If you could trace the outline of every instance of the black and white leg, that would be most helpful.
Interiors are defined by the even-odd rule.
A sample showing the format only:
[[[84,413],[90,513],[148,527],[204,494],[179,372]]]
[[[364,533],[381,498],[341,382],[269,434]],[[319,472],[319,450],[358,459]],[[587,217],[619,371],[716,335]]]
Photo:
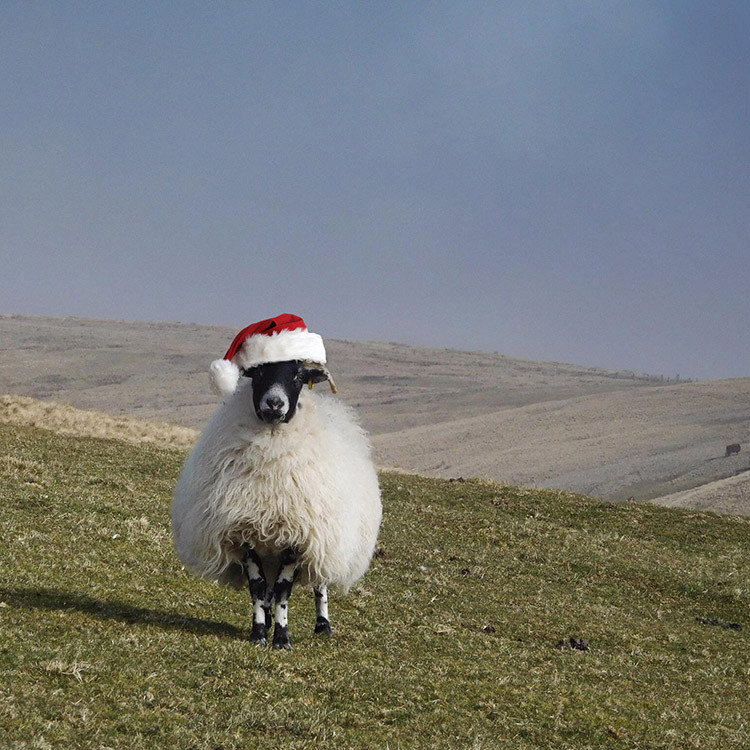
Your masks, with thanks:
[[[314,633],[322,633],[330,636],[332,632],[328,615],[328,594],[326,585],[322,585],[314,589],[316,608],[316,620]]]
[[[267,613],[270,609],[270,604],[266,605],[268,593],[266,581],[260,559],[254,549],[246,545],[244,563],[253,605],[253,622],[250,637],[251,642],[264,646],[267,642],[267,634],[268,628]]]
[[[273,587],[267,584],[265,600],[264,599],[263,608],[265,615],[265,622],[267,630],[271,628],[272,624],[272,609],[274,593]]]
[[[297,568],[297,556],[293,549],[287,549],[282,554],[281,563],[277,579],[274,586],[273,594],[275,601],[275,622],[273,638],[273,649],[291,649],[288,625],[288,606]]]

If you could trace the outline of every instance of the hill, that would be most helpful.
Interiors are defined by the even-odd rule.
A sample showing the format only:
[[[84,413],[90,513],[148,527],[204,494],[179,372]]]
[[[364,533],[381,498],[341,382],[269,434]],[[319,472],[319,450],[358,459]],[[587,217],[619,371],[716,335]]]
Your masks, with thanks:
[[[431,475],[499,476],[512,483],[565,488],[614,500],[649,499],[712,482],[750,469],[750,452],[725,457],[726,435],[739,435],[745,441],[750,433],[750,379],[692,383],[615,392],[542,403],[497,411],[490,414],[408,429],[375,438],[381,459],[387,466],[408,452],[410,469]],[[741,512],[750,513],[750,496],[736,506]],[[492,471],[487,470],[488,459],[493,462]]]
[[[748,500],[750,496],[750,472],[745,471],[741,474],[723,479],[698,487],[662,496],[656,499],[658,503],[669,507],[684,508],[689,508],[736,515],[748,515]]]
[[[196,428],[204,424],[217,402],[207,387],[208,365],[225,351],[237,332],[232,329],[191,324],[0,315],[0,392],[63,402],[81,408],[177,423]],[[527,404],[655,385],[660,380],[558,363],[539,363],[491,354],[368,342],[348,342],[326,339],[330,368],[344,396],[358,409],[368,430],[376,435]]]
[[[332,597],[333,639],[321,641],[312,635],[313,597],[297,591],[290,604],[295,650],[278,653],[249,645],[250,597],[188,577],[171,549],[169,500],[185,452],[109,439],[58,434],[47,429],[0,423],[0,501],[4,509],[0,561],[0,747],[290,747],[577,748],[586,747],[740,748],[750,743],[746,711],[750,696],[747,678],[750,525],[748,521],[636,503],[611,504],[560,491],[525,489],[482,481],[451,481],[383,472],[385,514],[379,552],[368,575],[349,597]]]
[[[559,363],[530,362],[496,354],[412,347],[395,344],[327,340],[330,365],[343,397],[357,408],[372,436],[379,464],[440,477],[474,476],[589,493],[608,499],[657,499],[663,495],[703,486],[750,470],[750,449],[725,459],[724,448],[727,443],[750,441],[750,379],[669,384],[657,378]],[[231,329],[187,324],[108,321],[0,315],[0,392],[29,396],[121,416],[130,416],[200,428],[216,405],[206,385],[208,363],[222,354],[236,332]],[[750,514],[750,497],[741,493],[731,512]],[[701,508],[725,509],[720,497],[713,504],[709,488],[702,497]]]

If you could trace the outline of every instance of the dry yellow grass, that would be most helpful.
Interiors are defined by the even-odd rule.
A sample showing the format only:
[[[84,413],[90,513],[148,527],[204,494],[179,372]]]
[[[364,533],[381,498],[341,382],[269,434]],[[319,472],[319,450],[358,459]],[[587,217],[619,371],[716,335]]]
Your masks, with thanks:
[[[157,421],[142,420],[124,416],[113,416],[101,412],[84,410],[54,402],[42,401],[26,397],[13,395],[0,395],[0,422],[46,429],[57,433],[88,437],[110,438],[137,444],[149,443],[169,448],[184,449],[191,447],[195,441],[198,433],[190,428]]]

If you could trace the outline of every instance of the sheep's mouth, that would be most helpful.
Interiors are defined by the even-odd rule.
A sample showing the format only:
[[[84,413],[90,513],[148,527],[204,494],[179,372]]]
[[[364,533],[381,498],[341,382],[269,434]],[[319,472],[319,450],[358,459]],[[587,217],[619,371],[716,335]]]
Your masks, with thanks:
[[[284,422],[287,414],[273,410],[260,410],[257,415],[261,421],[267,424],[274,425]]]

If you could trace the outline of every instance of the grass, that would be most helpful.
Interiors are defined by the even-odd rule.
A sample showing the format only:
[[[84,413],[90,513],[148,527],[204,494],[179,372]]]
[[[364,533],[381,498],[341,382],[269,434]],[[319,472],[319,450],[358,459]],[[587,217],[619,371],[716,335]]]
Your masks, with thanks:
[[[123,415],[113,416],[105,413],[79,409],[64,404],[21,396],[5,394],[0,396],[0,422],[26,426],[34,426],[68,435],[112,438],[135,444],[150,444],[177,449],[188,449],[194,444],[198,433],[191,428],[153,420],[137,419]]]
[[[750,680],[748,602],[750,591],[749,521],[636,504],[614,505],[563,492],[519,489],[480,481],[448,482],[386,472],[382,477],[385,512],[379,552],[368,575],[349,597],[331,597],[332,640],[313,636],[313,597],[308,591],[295,591],[289,611],[294,650],[280,653],[249,644],[249,596],[188,577],[171,548],[168,505],[184,452],[97,438],[62,436],[43,429],[0,424],[0,748],[142,748],[351,747],[428,748],[743,747],[750,745]],[[571,637],[586,639],[587,651],[558,647]]]

